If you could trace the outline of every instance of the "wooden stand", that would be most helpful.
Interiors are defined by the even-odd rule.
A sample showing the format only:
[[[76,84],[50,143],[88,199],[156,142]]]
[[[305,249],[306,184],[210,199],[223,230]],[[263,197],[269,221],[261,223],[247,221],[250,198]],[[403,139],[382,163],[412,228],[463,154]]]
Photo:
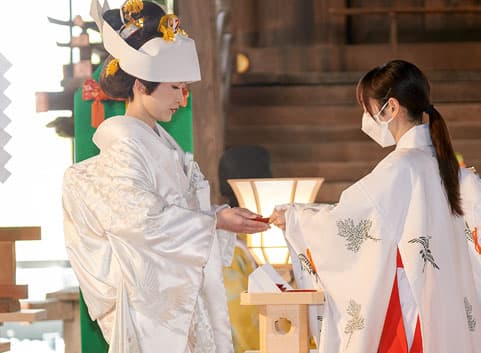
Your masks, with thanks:
[[[0,353],[7,352],[10,350],[10,343],[8,342],[0,341]]]
[[[26,299],[28,296],[28,289],[26,285],[16,285],[16,264],[15,241],[34,240],[41,240],[41,232],[40,227],[0,227],[0,269],[2,269],[0,272],[0,313],[9,312],[17,312],[20,308],[19,299]]]
[[[79,291],[78,287],[73,288],[67,288],[58,292],[48,293],[46,300],[32,301],[22,301],[21,306],[21,310],[16,312],[0,313],[0,324],[3,322],[33,322],[49,320],[63,320],[63,336],[65,344],[65,353],[81,353],[80,330]]]
[[[257,305],[259,310],[260,349],[260,353],[309,353],[309,341],[308,312],[307,308],[308,304],[320,304],[324,303],[324,296],[322,292],[294,292],[272,293],[249,293],[245,292],[241,294],[241,305]]]
[[[80,334],[79,292],[78,287],[65,289],[61,291],[47,294],[47,300],[33,301],[24,300],[20,303],[19,299],[26,299],[28,295],[28,289],[26,285],[16,285],[16,271],[15,240],[40,240],[40,227],[2,227],[0,233],[0,324],[4,322],[32,322],[48,320],[62,320],[64,325],[65,353],[81,353]],[[10,347],[9,343],[0,343],[0,353],[8,351]]]
[[[56,301],[57,303],[57,313],[58,315],[56,319],[63,320],[63,336],[65,344],[65,353],[81,353],[80,321],[80,312],[79,291],[78,286],[74,288],[69,288],[56,292],[47,294],[47,300]],[[46,312],[49,312],[48,308]]]
[[[0,227],[0,320],[0,324],[8,319],[16,319],[13,321],[31,322],[43,317],[45,310],[25,311],[21,311],[19,299],[26,299],[28,296],[28,289],[27,285],[16,285],[16,260],[15,241],[36,240],[41,240],[41,227]],[[0,342],[0,352],[6,352],[10,350],[10,342]]]

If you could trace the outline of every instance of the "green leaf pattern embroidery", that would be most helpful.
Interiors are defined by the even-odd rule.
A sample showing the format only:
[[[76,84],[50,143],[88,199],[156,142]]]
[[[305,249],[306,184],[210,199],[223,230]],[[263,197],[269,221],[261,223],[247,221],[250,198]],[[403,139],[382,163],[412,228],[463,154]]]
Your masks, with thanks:
[[[356,330],[362,330],[365,326],[365,321],[361,314],[361,305],[357,303],[351,299],[348,306],[347,311],[348,315],[352,317],[347,323],[344,330],[344,333],[349,335],[348,340],[346,344],[346,350],[350,343],[352,336]]]
[[[467,240],[471,242],[475,242],[473,240],[472,231],[469,226],[467,222],[465,222],[465,235]]]
[[[297,255],[299,256],[298,257],[301,265],[301,271],[305,271],[306,272],[310,275],[314,275],[317,283],[320,281],[319,276],[313,267],[311,263],[311,262],[307,256],[301,253]]]
[[[379,241],[381,239],[373,237],[369,233],[372,226],[372,221],[367,219],[362,220],[355,226],[353,219],[349,218],[345,220],[341,220],[337,222],[338,231],[338,235],[341,237],[346,238],[346,247],[347,249],[356,253],[359,251],[362,244],[365,240],[370,239],[375,241]]]
[[[318,325],[319,329],[319,336],[322,332],[323,327],[322,329],[323,321],[323,316],[319,315],[317,315],[317,320],[319,324],[318,323],[319,327]]]
[[[410,243],[418,243],[422,245],[422,248],[419,253],[420,253],[424,263],[422,271],[424,274],[425,267],[427,262],[431,263],[431,264],[434,268],[439,270],[440,269],[438,265],[436,264],[433,256],[430,249],[429,248],[429,240],[433,237],[429,236],[421,236],[417,238],[414,238],[408,241]]]
[[[464,297],[464,303],[467,321],[469,330],[472,332],[474,332],[476,328],[476,321],[472,314],[472,306],[468,299],[469,298]]]

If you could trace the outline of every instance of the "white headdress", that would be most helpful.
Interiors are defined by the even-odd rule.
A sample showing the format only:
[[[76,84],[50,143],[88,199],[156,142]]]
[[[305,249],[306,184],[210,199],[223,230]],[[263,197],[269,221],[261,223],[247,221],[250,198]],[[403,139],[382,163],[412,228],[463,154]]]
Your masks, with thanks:
[[[129,45],[124,39],[125,33],[121,35],[122,29],[118,32],[112,28],[108,22],[104,20],[103,15],[110,8],[106,0],[102,7],[98,0],[92,0],[90,12],[98,27],[102,36],[104,46],[108,53],[118,60],[119,66],[126,72],[135,77],[152,82],[193,82],[201,80],[198,58],[194,40],[187,37],[186,33],[179,28],[179,21],[176,15],[166,15],[159,22],[158,30],[163,33],[163,37],[156,37],[148,41],[137,50]],[[128,29],[127,34],[131,35],[134,31]],[[124,13],[121,8],[120,13]]]

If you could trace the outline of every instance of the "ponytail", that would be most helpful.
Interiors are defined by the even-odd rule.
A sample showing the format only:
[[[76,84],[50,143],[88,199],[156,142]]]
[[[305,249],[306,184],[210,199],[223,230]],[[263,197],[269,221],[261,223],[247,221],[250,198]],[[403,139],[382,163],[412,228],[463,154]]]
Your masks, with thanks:
[[[413,64],[403,60],[392,60],[385,64],[371,70],[360,80],[356,89],[359,103],[369,109],[369,99],[374,99],[381,105],[385,103],[386,98],[393,97],[397,99],[400,105],[406,108],[409,120],[417,125],[423,123],[423,111],[429,115],[429,128],[432,142],[435,149],[441,180],[446,192],[451,213],[460,216],[464,214],[461,205],[459,174],[460,170],[458,162],[454,152],[446,124],[439,112],[430,103],[430,84],[423,72]]]
[[[435,150],[442,182],[446,191],[451,211],[454,215],[463,216],[463,211],[461,206],[460,193],[459,176],[460,168],[456,157],[454,151],[446,124],[440,113],[430,104],[424,111],[429,115],[429,128],[432,141]]]

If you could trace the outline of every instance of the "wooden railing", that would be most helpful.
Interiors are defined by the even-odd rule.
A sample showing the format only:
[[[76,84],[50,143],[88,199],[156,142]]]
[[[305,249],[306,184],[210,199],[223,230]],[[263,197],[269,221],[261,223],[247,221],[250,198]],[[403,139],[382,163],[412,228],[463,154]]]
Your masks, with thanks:
[[[0,342],[0,353],[3,352],[8,352],[10,349],[10,343],[8,342]]]
[[[344,16],[342,17],[355,16],[382,15],[388,15],[390,19],[390,44],[393,52],[397,51],[398,43],[397,16],[417,14],[454,14],[458,13],[463,14],[481,14],[481,6],[459,6],[457,7],[414,7],[392,8],[381,7],[363,8],[329,8],[329,14],[336,16]]]

